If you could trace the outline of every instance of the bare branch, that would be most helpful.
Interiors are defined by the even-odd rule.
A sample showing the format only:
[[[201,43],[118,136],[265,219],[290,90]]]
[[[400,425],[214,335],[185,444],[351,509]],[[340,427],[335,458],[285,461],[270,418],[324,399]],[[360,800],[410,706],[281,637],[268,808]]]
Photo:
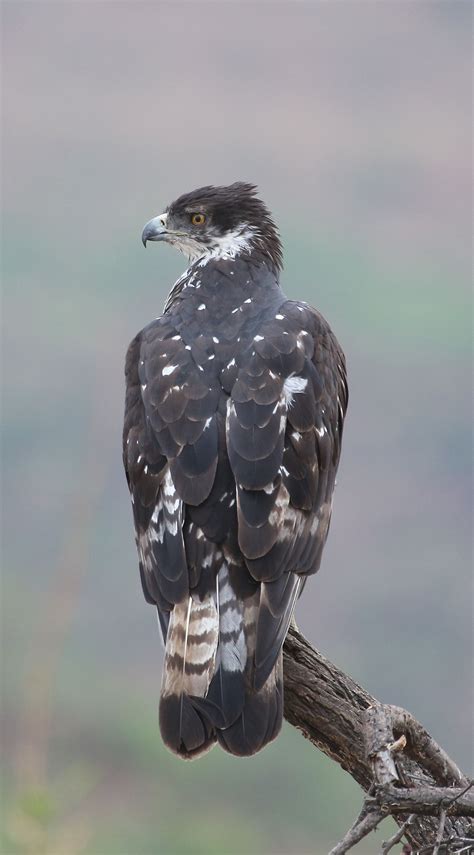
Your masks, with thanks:
[[[285,716],[288,722],[299,729],[312,743],[334,760],[357,781],[366,793],[376,784],[372,795],[366,799],[362,813],[348,834],[359,834],[373,822],[377,825],[385,815],[391,815],[402,828],[413,851],[432,853],[439,830],[440,809],[447,811],[444,829],[452,852],[459,852],[454,841],[468,841],[467,846],[474,836],[474,803],[469,780],[420,723],[408,712],[398,707],[381,704],[364,689],[313,648],[295,627],[291,626],[284,646]],[[339,846],[346,845],[345,849],[334,848],[332,855],[348,851],[347,835]],[[407,825],[407,816],[414,814],[413,820]]]
[[[469,781],[464,788],[460,790],[459,794],[454,795],[450,798],[446,799],[446,806],[448,806],[456,801],[460,798],[466,793],[474,787],[474,781]]]
[[[442,808],[440,812],[440,818],[438,831],[436,837],[435,844],[433,850],[433,855],[438,855],[441,843],[443,839],[444,831],[446,822],[447,814],[446,809]]]
[[[410,789],[400,788],[390,785],[378,788],[376,797],[374,801],[393,816],[405,813],[430,816],[439,815],[441,810],[445,810],[447,815],[454,816],[474,817],[474,794],[469,792],[464,788],[445,788],[426,786],[421,786]]]
[[[378,809],[367,812],[362,812],[346,834],[341,842],[336,845],[330,852],[329,855],[344,855],[355,845],[377,827],[378,824],[385,818],[385,814]]]
[[[407,711],[399,707],[391,706],[392,729],[395,735],[404,734],[407,738],[407,753],[423,767],[433,778],[437,783],[448,786],[464,786],[469,783],[467,778],[447,754],[419,722]]]
[[[414,815],[410,815],[408,818],[398,830],[395,834],[391,836],[388,840],[383,842],[381,851],[380,855],[386,855],[396,844],[400,842],[405,834],[405,832],[408,827],[413,820]]]

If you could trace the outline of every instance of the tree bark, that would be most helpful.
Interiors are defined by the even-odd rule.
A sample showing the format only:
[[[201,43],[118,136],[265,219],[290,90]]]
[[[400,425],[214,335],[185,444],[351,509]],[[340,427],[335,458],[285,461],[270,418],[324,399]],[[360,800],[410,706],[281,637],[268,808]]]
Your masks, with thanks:
[[[284,646],[284,718],[316,746],[348,772],[367,794],[361,814],[350,832],[353,836],[361,833],[360,824],[372,827],[390,814],[400,826],[408,822],[404,834],[413,852],[463,853],[474,852],[474,792],[468,779],[419,722],[403,709],[382,704],[312,647],[292,624]],[[341,845],[332,852],[347,852],[351,845]]]

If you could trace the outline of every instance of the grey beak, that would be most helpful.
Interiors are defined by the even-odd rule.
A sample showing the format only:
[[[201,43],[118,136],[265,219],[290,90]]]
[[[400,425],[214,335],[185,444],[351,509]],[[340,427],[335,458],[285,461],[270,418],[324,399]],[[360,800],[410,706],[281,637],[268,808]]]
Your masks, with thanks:
[[[145,247],[148,240],[151,241],[156,241],[165,240],[168,233],[166,227],[167,214],[162,214],[152,219],[146,223],[142,232],[142,242]]]

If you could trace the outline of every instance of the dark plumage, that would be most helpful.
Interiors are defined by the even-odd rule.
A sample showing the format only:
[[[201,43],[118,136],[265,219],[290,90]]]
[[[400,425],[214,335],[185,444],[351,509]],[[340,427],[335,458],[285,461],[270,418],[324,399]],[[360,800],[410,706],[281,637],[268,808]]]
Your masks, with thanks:
[[[206,187],[182,196],[144,227],[142,241],[165,240],[189,255],[191,264],[172,289],[162,315],[139,333],[127,353],[124,461],[133,507],[144,597],[157,607],[166,647],[159,722],[165,744],[182,757],[197,756],[217,741],[227,750],[238,755],[254,754],[279,733],[283,714],[282,647],[293,611],[307,575],[317,572],[328,531],[348,394],[344,356],[325,319],[308,305],[287,300],[280,287],[281,243],[267,208],[255,195],[255,186],[238,182],[228,187]]]

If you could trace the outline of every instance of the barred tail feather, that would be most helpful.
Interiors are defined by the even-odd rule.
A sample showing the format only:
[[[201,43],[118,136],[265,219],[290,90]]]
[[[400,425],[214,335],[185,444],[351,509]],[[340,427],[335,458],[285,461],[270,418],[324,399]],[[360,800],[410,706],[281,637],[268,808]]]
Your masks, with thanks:
[[[198,756],[210,749],[216,740],[214,729],[208,718],[204,717],[194,703],[194,698],[204,697],[207,693],[214,671],[218,637],[218,616],[214,598],[210,596],[202,601],[191,597],[176,605],[171,613],[166,642],[166,649],[159,712],[160,731],[164,742],[170,750],[185,758]]]
[[[207,696],[198,703],[198,708],[209,721],[215,729],[217,741],[227,752],[240,756],[248,756],[254,754],[277,736],[281,728],[283,712],[282,669],[282,659],[281,652],[274,657],[273,668],[269,668],[266,681],[257,689],[255,685],[255,651],[261,602],[261,591],[260,586],[236,592],[237,580],[224,563],[219,571],[216,582],[216,600],[219,616],[219,640],[215,672]]]
[[[277,736],[282,726],[283,704],[282,645],[294,602],[286,609],[280,607],[280,592],[251,582],[246,588],[224,561],[216,574],[215,590],[201,599],[194,595],[187,598],[172,609],[168,627],[159,719],[163,741],[175,753],[184,758],[193,758],[207,751],[216,741],[228,752],[238,756],[248,756],[256,753]],[[257,652],[260,647],[265,657],[259,668]],[[263,639],[268,640],[268,650],[263,643]]]

